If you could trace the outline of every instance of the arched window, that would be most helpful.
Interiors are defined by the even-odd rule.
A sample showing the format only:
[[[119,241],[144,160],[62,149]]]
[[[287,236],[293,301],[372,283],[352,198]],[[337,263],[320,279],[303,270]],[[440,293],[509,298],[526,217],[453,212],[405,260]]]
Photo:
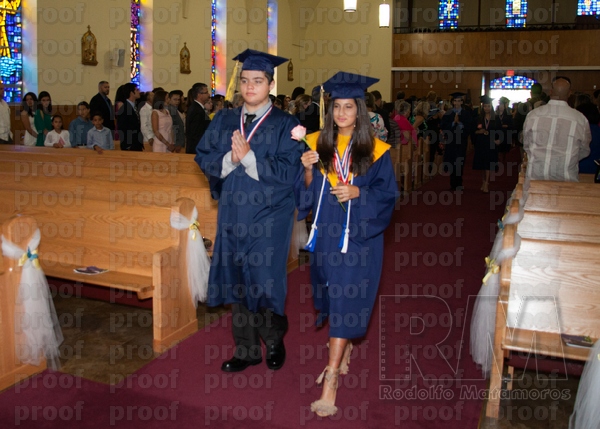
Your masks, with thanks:
[[[459,0],[440,0],[439,7],[439,29],[454,29],[458,27],[459,7]]]
[[[506,0],[506,26],[510,28],[521,28],[526,26],[527,10],[527,0]]]
[[[5,91],[4,100],[8,102],[20,102],[22,97],[23,75],[22,38],[21,0],[5,0],[0,5],[0,76],[5,86]]]
[[[578,16],[593,15],[600,15],[600,0],[578,0],[578,5],[577,14]]]
[[[131,0],[131,16],[130,39],[130,60],[131,82],[139,86],[140,84],[140,51],[141,29],[140,23],[141,9],[140,0]]]
[[[490,82],[490,89],[509,89],[511,90],[516,89],[531,89],[531,87],[535,82],[535,80],[528,78],[524,76],[507,76],[495,79]]]

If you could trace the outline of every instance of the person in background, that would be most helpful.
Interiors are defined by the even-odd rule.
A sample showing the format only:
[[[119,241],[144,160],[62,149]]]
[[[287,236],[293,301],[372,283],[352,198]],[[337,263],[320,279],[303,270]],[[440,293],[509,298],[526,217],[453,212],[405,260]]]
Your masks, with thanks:
[[[106,81],[100,81],[98,84],[98,93],[90,100],[89,104],[91,112],[97,112],[101,114],[104,120],[104,126],[114,131],[115,129],[115,109],[112,102],[108,96],[110,92],[110,84]]]
[[[36,146],[44,146],[44,143],[47,133],[53,129],[52,122],[52,104],[50,94],[45,91],[41,91],[38,96],[38,107],[35,114],[34,123],[37,135]]]
[[[476,123],[476,127],[474,139],[474,147],[475,151],[473,159],[473,170],[477,170],[482,171],[482,180],[481,191],[485,193],[489,192],[490,171],[495,169],[498,159],[498,151],[497,147],[500,145],[502,134],[500,124],[496,119],[493,109],[492,103],[493,99],[485,95],[480,97],[481,101],[481,109],[479,117]]]
[[[382,116],[374,111],[376,107],[375,102],[375,98],[372,93],[366,92],[364,98],[365,102],[368,113],[370,119],[371,127],[374,129],[375,137],[384,142],[387,140],[388,132],[383,119]]]
[[[203,83],[197,83],[192,86],[188,93],[188,107],[186,115],[186,124],[185,128],[186,140],[186,154],[195,154],[197,146],[203,136],[211,121],[204,105],[210,98],[207,85]]]
[[[143,151],[143,137],[141,131],[139,115],[134,104],[140,96],[140,92],[136,84],[132,83],[123,84],[121,91],[122,97],[126,97],[120,106],[117,112],[117,126],[121,150],[139,151]]]
[[[93,128],[93,124],[91,122],[89,117],[90,111],[89,104],[82,100],[77,106],[78,117],[73,120],[69,125],[69,134],[71,147],[86,146],[87,144],[87,134],[89,130]]]
[[[25,130],[23,142],[24,146],[36,146],[37,138],[37,134],[34,123],[36,110],[37,110],[37,96],[34,92],[29,92],[23,97],[21,115],[21,121]]]
[[[0,144],[13,144],[13,134],[11,130],[10,113],[10,108],[4,99],[4,85],[0,80]]]
[[[47,147],[62,148],[71,147],[69,132],[63,129],[63,125],[62,116],[58,115],[54,115],[51,122],[53,129],[46,136],[44,145]]]
[[[593,161],[600,160],[600,112],[594,103],[589,102],[581,104],[576,109],[585,116],[589,123],[591,136],[590,149],[590,154],[585,158],[579,161],[579,174],[595,174],[599,166]]]
[[[417,133],[408,119],[411,115],[411,106],[408,102],[401,100],[396,100],[395,105],[395,109],[396,113],[393,119],[398,125],[400,136],[399,141],[401,145],[408,144],[417,145]]]
[[[318,131],[319,127],[319,106],[314,104],[310,95],[306,94],[301,94],[295,99],[291,113],[299,120],[301,125],[305,127],[308,133]]]
[[[155,138],[152,148],[154,152],[173,152],[175,149],[172,117],[167,108],[168,102],[168,95],[166,91],[162,90],[158,90],[154,95],[153,108],[151,115],[152,128]]]
[[[500,145],[496,148],[498,149],[499,161],[504,163],[506,160],[506,155],[510,150],[512,148],[513,136],[515,132],[513,128],[513,117],[509,107],[510,100],[505,97],[501,97],[496,111],[496,118],[498,125],[496,128],[501,130]]]
[[[382,98],[380,91],[376,90],[371,92],[374,98],[374,106],[373,112],[379,114],[383,120],[385,128],[387,132],[387,136],[389,137],[391,130],[390,119],[390,115],[391,111],[385,109],[385,104]]]
[[[324,382],[320,399],[311,403],[311,411],[322,417],[337,414],[336,400],[339,375],[348,373],[353,340],[363,337],[366,333],[376,299],[382,268],[384,246],[383,233],[389,224],[393,213],[398,190],[388,145],[373,136],[368,112],[364,99],[366,89],[379,79],[340,72],[325,82],[324,88],[332,97],[323,131],[307,135],[307,143],[311,150],[305,152],[300,159],[304,168],[296,179],[295,192],[300,220],[313,213],[313,229],[306,249],[314,253],[310,267],[314,306],[319,313],[316,324],[321,325],[329,318],[329,335],[327,364],[316,383]],[[358,255],[362,255],[361,263],[354,263]]]
[[[451,190],[463,190],[463,183],[462,179],[463,169],[469,137],[472,133],[474,128],[472,114],[470,110],[463,106],[464,100],[466,94],[461,92],[455,92],[450,95],[453,108],[447,111],[442,118],[440,126],[443,135],[444,153],[444,167],[446,171],[450,173],[450,186]]]
[[[140,126],[143,138],[144,144],[148,143],[147,144],[152,147],[155,137],[152,128],[151,118],[153,99],[154,101],[154,93],[151,91],[144,93],[144,95],[140,97],[140,99],[144,98],[144,102],[139,110],[140,122]]]
[[[181,153],[185,148],[185,115],[180,112],[179,109],[183,95],[183,91],[179,90],[174,90],[169,93],[167,106],[166,107],[171,116],[172,120],[174,137],[175,153]]]
[[[104,150],[114,150],[113,131],[103,126],[103,115],[97,112],[92,115],[93,128],[88,131],[87,138],[87,148],[95,150],[98,154],[102,154]]]
[[[280,99],[276,97],[273,97],[271,100],[274,106],[275,107],[281,110],[283,109],[282,103]]]
[[[432,175],[436,154],[442,154],[441,149],[439,149],[441,141],[441,120],[445,112],[439,108],[434,108],[429,110],[428,118],[426,121],[427,128],[424,134],[424,138],[429,146],[429,159],[425,160],[428,168],[427,173]]]
[[[567,104],[571,91],[571,83],[569,78],[562,76],[557,76],[552,80],[551,99],[546,105],[536,108],[527,114],[523,127],[523,147],[528,156],[527,177],[533,180],[578,181],[578,162],[588,156],[590,152],[591,133],[589,124],[585,116]]]
[[[224,102],[224,96],[219,94],[216,94],[215,96],[211,98],[212,102],[212,108],[209,115],[210,119],[212,120],[217,112],[223,108]]]

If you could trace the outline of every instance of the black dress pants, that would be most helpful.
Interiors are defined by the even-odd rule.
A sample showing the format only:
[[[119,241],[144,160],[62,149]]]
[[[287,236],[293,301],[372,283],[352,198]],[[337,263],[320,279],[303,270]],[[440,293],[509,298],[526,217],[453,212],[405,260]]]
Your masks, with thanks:
[[[261,309],[256,313],[252,312],[242,304],[232,304],[232,331],[236,347],[234,356],[242,360],[256,360],[261,359],[262,355],[261,348],[261,338],[267,347],[273,344],[277,344],[283,341],[283,337],[288,329],[288,323],[287,316],[282,316],[275,313],[268,309]]]

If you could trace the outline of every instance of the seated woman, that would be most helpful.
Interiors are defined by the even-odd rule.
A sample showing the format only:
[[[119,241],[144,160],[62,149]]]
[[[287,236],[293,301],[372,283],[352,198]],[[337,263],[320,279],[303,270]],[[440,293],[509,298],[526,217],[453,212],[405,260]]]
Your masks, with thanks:
[[[339,374],[347,374],[353,339],[365,336],[376,297],[382,269],[383,233],[391,219],[398,190],[388,145],[373,136],[363,91],[379,79],[340,72],[324,84],[324,90],[332,95],[323,130],[307,136],[309,149],[301,158],[304,168],[296,182],[295,188],[300,220],[313,211],[313,224],[306,250],[315,254],[310,267],[314,304],[319,313],[318,324],[329,318],[329,356],[327,365],[317,382],[325,381],[320,399],[311,404],[311,410],[321,417],[336,414],[335,403]],[[340,261],[336,265],[322,261]],[[357,257],[362,263],[355,264]]]

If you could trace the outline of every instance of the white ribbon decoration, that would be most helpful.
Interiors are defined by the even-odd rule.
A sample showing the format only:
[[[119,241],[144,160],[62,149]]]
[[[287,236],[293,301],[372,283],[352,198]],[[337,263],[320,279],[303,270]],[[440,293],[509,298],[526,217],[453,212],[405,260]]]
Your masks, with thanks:
[[[24,259],[17,297],[17,306],[23,309],[22,314],[15,314],[15,329],[16,351],[19,361],[26,364],[39,365],[45,356],[49,368],[56,370],[60,368],[59,353],[59,346],[64,340],[53,302],[49,292],[49,285],[42,269],[34,265],[34,258],[27,258],[28,250],[36,251],[40,241],[40,230],[36,229],[25,251],[2,236],[2,253],[9,258],[16,260]]]
[[[490,274],[485,284],[483,284],[480,290],[475,303],[471,325],[470,352],[474,360],[482,369],[483,375],[487,378],[491,369],[493,354],[493,347],[495,335],[496,314],[498,297],[500,286],[500,272]],[[503,249],[498,252],[495,258],[493,258],[495,265],[500,266],[506,259],[513,258],[517,253],[520,247],[520,237],[515,234],[515,246],[510,249]],[[497,233],[502,237],[502,232]],[[502,243],[501,238],[498,242]]]
[[[349,198],[348,203],[346,221],[345,229],[342,233],[344,234],[343,241],[343,245],[341,251],[343,254],[347,253],[349,240],[349,235],[350,231],[349,226],[350,221],[351,205],[351,201]],[[350,181],[350,184],[353,185],[353,176]]]
[[[600,408],[598,405],[598,396],[600,393],[600,341],[596,341],[595,346],[591,349],[590,354],[586,363],[579,383],[574,409],[569,421],[569,429],[598,429],[600,426]]]
[[[191,220],[172,209],[170,220],[171,226],[178,230],[182,230],[189,229],[189,234],[187,246],[187,267],[188,283],[193,303],[197,307],[198,303],[207,301],[208,285],[208,279],[210,267],[210,261],[206,251],[203,238],[201,233],[197,227],[198,210],[194,207]]]
[[[487,281],[482,284],[475,303],[471,321],[470,344],[470,352],[475,363],[481,366],[484,377],[488,378],[492,365],[498,295],[500,287],[500,272],[493,272],[493,266],[487,266],[486,271]],[[500,266],[506,259],[513,258],[517,253],[520,247],[521,239],[519,235],[515,233],[514,247],[509,249],[502,249],[503,239],[503,230],[498,230],[489,258],[494,266]],[[503,223],[505,225],[517,223],[522,219],[524,200],[520,200],[520,209],[518,214],[506,216]]]

